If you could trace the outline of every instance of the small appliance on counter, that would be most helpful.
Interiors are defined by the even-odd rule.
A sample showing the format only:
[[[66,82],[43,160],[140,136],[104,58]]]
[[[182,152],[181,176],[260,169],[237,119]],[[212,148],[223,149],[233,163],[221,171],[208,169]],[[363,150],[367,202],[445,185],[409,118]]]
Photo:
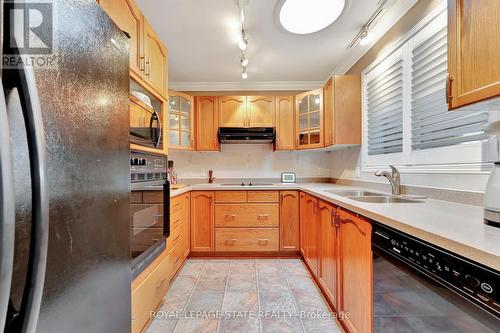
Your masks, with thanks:
[[[494,163],[493,170],[488,180],[485,191],[484,198],[484,222],[489,225],[497,227],[500,227],[500,160]],[[498,138],[500,134],[500,121],[496,121],[489,124],[485,126],[484,131],[487,134],[496,136]]]

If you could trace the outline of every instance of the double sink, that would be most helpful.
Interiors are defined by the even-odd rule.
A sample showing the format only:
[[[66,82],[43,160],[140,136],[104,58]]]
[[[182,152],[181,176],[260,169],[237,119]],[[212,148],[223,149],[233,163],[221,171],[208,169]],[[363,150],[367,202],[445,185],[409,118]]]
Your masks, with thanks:
[[[359,190],[329,190],[325,192],[345,197],[357,201],[369,203],[422,203],[423,201],[401,196],[388,195],[386,194],[367,191]]]

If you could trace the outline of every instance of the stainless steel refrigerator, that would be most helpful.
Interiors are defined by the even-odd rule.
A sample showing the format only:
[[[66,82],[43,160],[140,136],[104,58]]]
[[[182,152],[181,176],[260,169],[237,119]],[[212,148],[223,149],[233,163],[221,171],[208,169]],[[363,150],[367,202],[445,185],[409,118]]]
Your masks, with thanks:
[[[128,113],[129,73],[128,38],[112,22],[93,0],[44,0],[37,2],[3,2],[2,25],[2,93],[0,97],[0,326],[5,332],[74,333],[130,333],[129,180],[129,117]],[[21,59],[28,55],[40,59],[55,55],[55,62],[44,65],[17,65],[4,59]]]

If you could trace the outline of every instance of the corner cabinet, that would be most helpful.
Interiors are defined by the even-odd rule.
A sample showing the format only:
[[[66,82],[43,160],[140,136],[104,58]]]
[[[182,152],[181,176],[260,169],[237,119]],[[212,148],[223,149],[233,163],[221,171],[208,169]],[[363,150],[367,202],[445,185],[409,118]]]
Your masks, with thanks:
[[[219,117],[217,96],[197,96],[195,99],[195,105],[196,141],[196,145],[195,146],[197,151],[219,151],[218,133],[219,123]]]
[[[206,191],[194,191],[191,195],[191,252],[213,252],[215,248],[214,244],[215,240],[214,233],[214,192]]]
[[[175,149],[190,150],[194,150],[194,104],[192,96],[178,92],[170,91],[169,96],[168,110],[169,116],[169,127],[168,131],[169,141],[169,148]]]
[[[319,89],[311,91],[296,96],[296,146],[297,149],[302,149],[319,148],[323,147],[323,89]]]
[[[372,332],[373,305],[372,262],[371,237],[371,225],[369,221],[353,213],[340,209],[338,215],[339,230],[340,274],[340,295],[338,311],[351,314],[344,321],[350,333],[357,333]]]
[[[456,108],[494,97],[500,96],[500,49],[498,38],[500,34],[500,26],[497,21],[500,14],[500,2],[496,0],[448,0],[448,65],[447,98],[450,110]]]

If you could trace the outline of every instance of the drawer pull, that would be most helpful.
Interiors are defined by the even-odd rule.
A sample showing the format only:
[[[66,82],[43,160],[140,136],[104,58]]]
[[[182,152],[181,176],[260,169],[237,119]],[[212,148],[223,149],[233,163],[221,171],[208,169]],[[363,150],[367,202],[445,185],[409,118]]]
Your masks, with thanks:
[[[175,222],[171,224],[176,225],[180,222],[180,218],[176,220],[175,221]]]
[[[258,245],[266,245],[268,244],[268,240],[270,239],[265,238],[267,239],[258,239]]]
[[[259,214],[258,216],[258,220],[265,220],[269,219],[269,214]]]
[[[177,235],[173,241],[175,242],[179,239],[180,235]]]
[[[225,242],[226,245],[235,245],[236,241],[236,239],[234,238],[232,239],[226,239]]]
[[[178,256],[175,262],[176,265],[179,261],[180,259],[180,256]]]
[[[166,280],[164,277],[163,279],[161,279],[159,283],[157,285],[155,289],[157,295],[159,292],[159,290],[160,292]]]
[[[225,217],[227,221],[229,219],[234,220],[236,218],[236,214],[226,214]]]

